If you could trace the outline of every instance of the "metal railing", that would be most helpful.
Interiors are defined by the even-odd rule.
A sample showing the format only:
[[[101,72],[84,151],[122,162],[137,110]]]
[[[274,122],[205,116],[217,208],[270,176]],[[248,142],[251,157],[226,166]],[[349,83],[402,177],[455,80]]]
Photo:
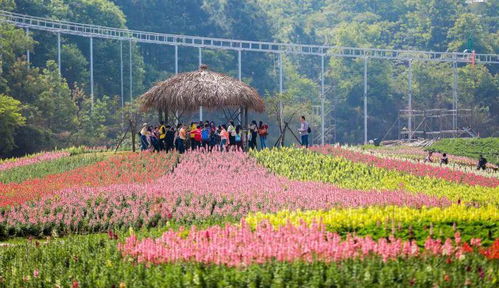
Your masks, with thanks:
[[[148,32],[72,22],[32,16],[9,12],[0,10],[0,22],[12,24],[19,27],[80,36],[146,43],[216,49],[284,54],[291,54],[325,56],[359,58],[410,60],[448,62],[470,62],[473,54],[461,52],[441,52],[368,48],[361,48],[319,45],[309,45],[239,40],[182,35]],[[476,64],[499,64],[499,54],[474,54]]]

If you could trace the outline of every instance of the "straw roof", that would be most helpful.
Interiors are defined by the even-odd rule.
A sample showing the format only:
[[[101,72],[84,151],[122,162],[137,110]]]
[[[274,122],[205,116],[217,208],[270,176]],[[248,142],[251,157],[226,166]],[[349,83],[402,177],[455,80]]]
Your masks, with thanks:
[[[174,110],[190,112],[197,111],[201,105],[209,109],[214,109],[228,107],[246,107],[250,110],[260,112],[264,112],[264,102],[256,90],[243,82],[223,74],[209,71],[207,65],[202,65],[198,71],[178,74],[164,81],[160,82],[140,97],[141,108],[145,111],[151,110],[176,111]]]

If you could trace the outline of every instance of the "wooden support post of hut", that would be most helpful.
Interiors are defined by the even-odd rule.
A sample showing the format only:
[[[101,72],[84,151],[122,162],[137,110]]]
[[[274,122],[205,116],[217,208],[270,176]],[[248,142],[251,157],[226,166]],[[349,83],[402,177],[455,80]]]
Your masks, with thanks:
[[[164,121],[163,114],[163,112],[161,108],[159,108],[158,111],[158,120],[159,122]]]
[[[256,90],[245,83],[229,76],[217,72],[209,71],[207,65],[201,65],[199,70],[197,71],[178,74],[164,81],[158,83],[139,98],[142,111],[165,111],[165,123],[172,124],[174,123],[168,123],[168,111],[177,111],[181,114],[185,112],[197,112],[200,106],[206,109],[215,110],[220,110],[226,108],[241,108],[243,115],[241,115],[243,122],[243,131],[247,131],[248,127],[248,111],[264,112],[265,108],[264,102]],[[247,148],[247,133],[244,133],[245,145]]]
[[[244,136],[243,141],[244,139],[244,146],[246,150],[249,150],[249,130],[248,113],[248,109],[249,108],[245,107],[241,109],[243,114],[242,116],[243,122],[243,126]]]

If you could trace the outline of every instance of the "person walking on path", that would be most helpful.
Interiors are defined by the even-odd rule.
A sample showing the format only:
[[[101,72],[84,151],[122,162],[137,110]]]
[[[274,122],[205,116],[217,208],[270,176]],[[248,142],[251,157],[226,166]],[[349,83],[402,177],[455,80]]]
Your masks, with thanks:
[[[310,126],[309,128],[309,123],[306,121],[305,116],[301,116],[300,122],[301,120],[301,125],[298,131],[300,133],[301,137],[301,141],[302,147],[308,148],[309,146],[309,141],[308,143],[309,134],[311,131]]]
[[[266,148],[267,148],[266,139],[267,141],[268,129],[268,125],[263,123],[263,121],[260,121],[259,123],[258,130],[258,134],[260,138],[260,146],[262,150]]]

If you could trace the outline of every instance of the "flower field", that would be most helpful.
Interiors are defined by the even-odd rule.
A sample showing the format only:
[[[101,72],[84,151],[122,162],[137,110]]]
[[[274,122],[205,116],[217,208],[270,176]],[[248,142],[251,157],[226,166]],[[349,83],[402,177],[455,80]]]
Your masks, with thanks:
[[[399,171],[418,176],[429,176],[453,182],[471,185],[474,186],[476,185],[490,187],[495,187],[499,186],[499,178],[481,176],[473,173],[466,173],[461,171],[457,171],[446,167],[437,167],[423,163],[415,163],[408,161],[393,159],[386,159],[376,156],[347,149],[337,146],[325,146],[323,147],[316,147],[312,148],[314,151],[326,154],[330,154],[339,157],[355,162],[365,163],[372,166],[389,170]]]
[[[499,266],[499,191],[497,178],[374,156],[340,148],[327,147],[311,151],[289,148],[267,150],[249,153],[191,152],[183,155],[146,153],[96,154],[99,159],[55,173],[0,184],[0,240],[0,287],[361,287],[497,287]],[[80,162],[80,155],[63,158]]]
[[[164,162],[164,158],[145,154],[144,155],[130,154],[131,155],[113,157],[87,166],[79,167],[75,169],[61,173],[53,174],[40,178],[34,178],[18,183],[0,184],[0,207],[19,204],[45,196],[50,196],[55,192],[59,191],[58,198],[63,194],[62,189],[75,189],[78,187],[88,187],[105,186],[117,183],[137,183],[148,181],[150,177],[157,177],[164,173],[163,165],[172,166],[168,161]]]
[[[346,235],[353,232],[357,235],[365,235],[376,238],[395,236],[415,240],[421,245],[429,237],[439,236],[439,238],[452,237],[458,231],[462,231],[464,241],[470,241],[474,238],[481,237],[481,242],[490,244],[499,237],[499,231],[497,225],[499,221],[499,212],[494,205],[475,208],[455,204],[449,207],[442,208],[436,207],[425,207],[417,209],[407,207],[393,206],[358,208],[347,208],[343,209],[294,211],[283,210],[276,213],[260,213],[250,214],[245,220],[252,228],[265,221],[275,227],[280,227],[290,224],[296,225],[320,223],[324,225],[327,230]]]
[[[5,170],[23,166],[35,164],[40,162],[53,160],[69,156],[69,152],[46,152],[18,159],[8,159],[0,163],[0,172]]]
[[[458,240],[453,241],[448,239],[443,243],[439,240],[427,239],[421,252],[415,241],[405,241],[392,237],[387,239],[383,238],[375,241],[369,237],[349,237],[342,239],[339,235],[325,231],[324,226],[319,224],[294,226],[289,224],[276,229],[264,223],[257,225],[253,232],[243,221],[241,226],[230,226],[220,227],[216,226],[198,231],[194,226],[185,238],[178,232],[170,231],[165,233],[158,239],[147,238],[139,242],[135,236],[129,237],[123,245],[118,245],[125,255],[136,257],[138,262],[149,262],[154,264],[183,261],[192,261],[208,264],[224,264],[230,266],[245,266],[255,263],[261,264],[274,260],[281,262],[291,262],[299,260],[307,262],[322,261],[327,262],[372,256],[379,256],[385,261],[402,257],[415,257],[422,253],[433,255],[461,258],[465,253],[474,251],[466,242],[463,246]],[[480,241],[471,241],[476,245]]]
[[[399,159],[416,161],[417,162],[423,162],[429,151],[424,150],[423,148],[407,146],[383,146],[375,147],[367,146],[359,149],[376,155],[381,156]],[[464,156],[455,155],[446,150],[442,150],[447,152],[447,156],[449,160],[447,167],[463,170],[467,172],[482,173],[486,175],[490,173],[476,171],[476,167],[478,159]],[[439,166],[440,160],[444,152],[439,152],[432,148],[426,148],[433,151],[433,155],[434,163],[427,163],[427,165],[435,166]],[[490,168],[497,169],[497,165],[489,162],[485,167]]]
[[[445,197],[453,201],[471,203],[488,203],[499,204],[499,186],[489,187],[459,183],[442,179],[435,171],[435,175],[422,177],[406,172],[408,168],[404,167],[402,171],[392,168],[388,169],[346,159],[342,157],[335,157],[298,149],[285,148],[281,150],[267,150],[253,154],[260,163],[276,173],[293,179],[305,181],[320,181],[334,184],[340,187],[363,190],[381,189],[392,190],[401,190],[417,194],[424,194],[436,197]]]
[[[15,167],[2,171],[0,175],[0,183],[4,184],[15,183],[21,183],[27,180],[43,178],[50,175],[62,173],[80,167],[90,165],[103,160],[108,156],[104,154],[83,154],[75,156],[58,158],[47,161],[43,161],[29,165]]]

